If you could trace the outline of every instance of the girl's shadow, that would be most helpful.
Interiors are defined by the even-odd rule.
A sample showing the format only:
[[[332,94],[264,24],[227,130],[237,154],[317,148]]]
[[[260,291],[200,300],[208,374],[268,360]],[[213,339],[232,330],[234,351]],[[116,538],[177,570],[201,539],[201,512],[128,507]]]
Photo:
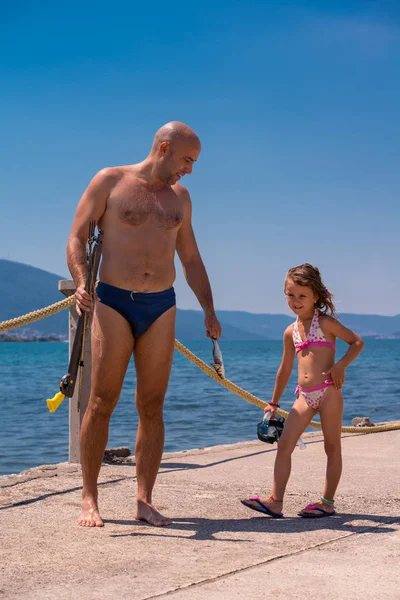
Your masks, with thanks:
[[[158,533],[158,529],[141,521],[131,520],[105,520],[105,524],[109,523],[131,527],[140,527],[141,531],[133,531],[128,533],[110,534],[116,538],[130,536],[155,536],[197,540],[202,541],[207,540],[237,542],[251,542],[255,539],[238,539],[215,537],[216,534],[233,533],[237,532],[248,533],[284,533],[288,534],[326,529],[339,532],[354,533],[385,533],[397,531],[396,529],[386,526],[399,521],[399,517],[393,517],[377,515],[347,513],[327,518],[305,519],[298,517],[287,517],[283,519],[273,519],[266,517],[254,517],[243,519],[213,519],[196,518],[174,519],[173,524]],[[181,531],[193,532],[193,535],[178,535]],[[373,523],[365,525],[365,521]]]

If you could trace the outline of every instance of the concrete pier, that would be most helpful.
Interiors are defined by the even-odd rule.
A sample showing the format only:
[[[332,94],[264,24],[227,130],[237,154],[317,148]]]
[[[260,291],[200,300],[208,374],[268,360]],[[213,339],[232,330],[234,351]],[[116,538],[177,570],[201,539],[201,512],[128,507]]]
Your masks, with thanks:
[[[164,455],[153,501],[162,512],[175,520],[170,528],[158,529],[134,520],[134,505],[136,486],[134,457],[119,465],[104,465],[100,474],[99,503],[106,527],[87,529],[76,526],[80,510],[81,480],[80,465],[67,463],[36,468],[18,475],[0,477],[0,598],[41,600],[88,599],[149,600],[155,598],[195,600],[268,598],[292,600],[377,599],[400,600],[400,431],[365,435],[343,436],[344,473],[337,497],[337,516],[315,520],[300,519],[296,513],[320,494],[324,478],[325,458],[321,434],[314,433],[306,435],[307,449],[294,452],[292,475],[284,508],[285,519],[273,520],[245,508],[238,500],[256,493],[269,493],[276,449],[256,441]]]

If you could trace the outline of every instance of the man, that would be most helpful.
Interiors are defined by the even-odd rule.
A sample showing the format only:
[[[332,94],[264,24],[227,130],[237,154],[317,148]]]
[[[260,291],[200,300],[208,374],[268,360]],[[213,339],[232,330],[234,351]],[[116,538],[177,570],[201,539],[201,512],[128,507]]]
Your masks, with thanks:
[[[198,249],[191,223],[191,201],[188,190],[177,182],[186,174],[190,174],[201,150],[199,138],[188,126],[178,122],[165,124],[156,134],[150,154],[143,162],[127,166],[102,169],[92,180],[79,203],[67,247],[68,265],[76,285],[76,304],[78,313],[92,310],[92,300],[84,289],[86,274],[85,248],[90,220],[94,220],[104,232],[102,259],[92,329],[92,378],[90,400],[82,423],[81,438],[81,455],[83,482],[81,526],[104,526],[98,509],[97,482],[107,441],[110,417],[118,401],[127,367],[133,351],[137,377],[136,402],[139,418],[135,452],[138,488],[136,518],[157,526],[171,525],[171,521],[160,514],[152,504],[152,492],[161,460],[164,442],[163,403],[168,384],[174,349],[176,308],[174,291],[172,285],[175,279],[174,255],[176,250],[182,263],[186,279],[204,310],[207,335],[219,340],[221,329],[214,310],[212,294],[207,274]]]

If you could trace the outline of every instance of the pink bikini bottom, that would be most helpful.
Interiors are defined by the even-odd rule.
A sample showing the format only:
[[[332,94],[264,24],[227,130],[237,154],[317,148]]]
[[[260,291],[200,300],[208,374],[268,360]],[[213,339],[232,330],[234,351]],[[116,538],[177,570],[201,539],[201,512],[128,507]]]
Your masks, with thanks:
[[[298,385],[295,391],[295,395],[301,393],[304,397],[308,406],[314,410],[318,410],[321,401],[325,393],[327,388],[333,385],[332,380],[326,380],[325,382],[316,386],[310,387],[303,387]]]

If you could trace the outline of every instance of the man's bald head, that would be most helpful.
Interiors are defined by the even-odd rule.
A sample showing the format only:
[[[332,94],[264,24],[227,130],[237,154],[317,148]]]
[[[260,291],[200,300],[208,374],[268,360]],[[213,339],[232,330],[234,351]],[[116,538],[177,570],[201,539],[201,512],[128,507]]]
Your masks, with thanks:
[[[156,133],[154,139],[152,148],[149,159],[153,165],[158,176],[161,180],[170,185],[174,185],[184,176],[191,173],[195,162],[196,162],[201,151],[200,140],[193,130],[183,123],[174,121],[162,126]]]
[[[178,143],[185,143],[192,144],[200,149],[200,140],[193,130],[184,123],[176,121],[172,121],[164,125],[156,132],[153,143],[152,152],[160,150],[159,149],[161,143],[166,142],[172,147]]]

